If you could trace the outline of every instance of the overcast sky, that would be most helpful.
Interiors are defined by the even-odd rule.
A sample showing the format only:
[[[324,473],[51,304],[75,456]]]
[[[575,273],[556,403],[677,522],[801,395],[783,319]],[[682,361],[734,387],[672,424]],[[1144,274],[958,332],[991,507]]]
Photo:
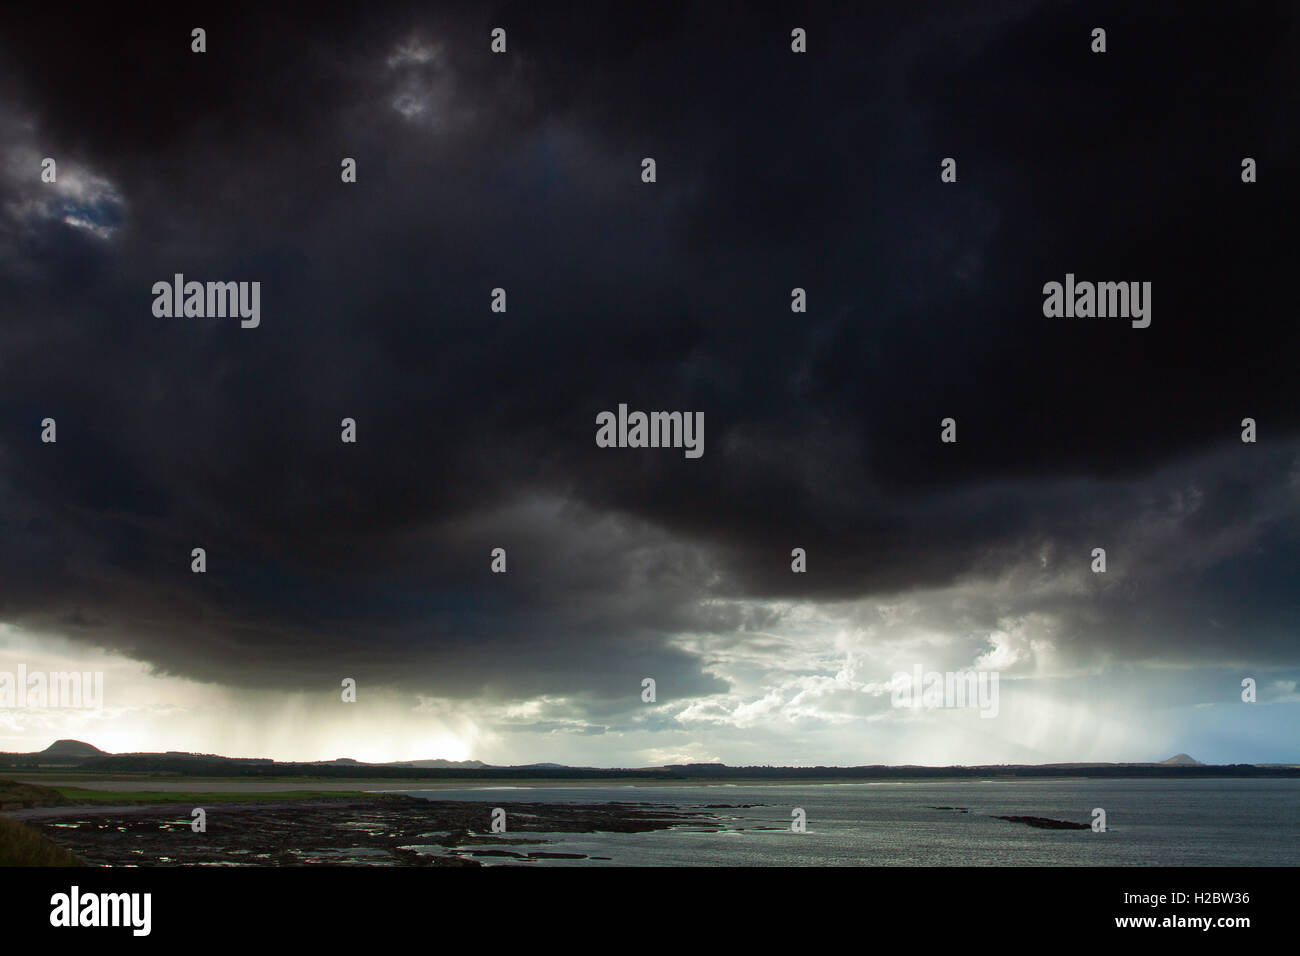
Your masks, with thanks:
[[[111,750],[186,750],[293,759],[459,759],[634,766],[713,759],[735,764],[975,763],[1161,759],[1182,750],[1206,762],[1300,761],[1300,413],[1293,240],[1297,193],[1298,17],[1290,3],[1214,8],[1016,2],[925,6],[838,4],[770,16],[735,4],[390,6],[302,18],[234,4],[204,14],[13,13],[0,37],[0,669],[103,671],[103,711],[0,709],[0,750],[33,750],[72,736]],[[703,412],[705,451],[596,447],[596,415],[618,408]],[[152,285],[179,273],[197,281],[260,281],[261,322],[154,315]],[[1043,284],[1077,279],[1152,283],[1150,327],[1119,318],[1045,318]],[[894,674],[915,669],[999,673],[1000,712],[893,707]],[[806,28],[808,53],[791,52],[792,28]],[[492,28],[507,30],[507,53],[490,52]],[[942,418],[957,420],[957,443],[940,442]],[[1240,701],[1244,677],[1258,681],[1258,703]],[[957,159],[957,183],[940,182],[943,158]],[[792,288],[807,289],[807,313],[791,312]],[[1096,26],[1107,28],[1107,53],[1089,51]],[[191,52],[192,28],[206,28],[207,53]],[[356,419],[356,444],[339,440],[343,417]],[[1242,183],[1242,158],[1257,160],[1258,182]],[[191,572],[192,548],[206,549],[207,573]],[[507,573],[489,570],[495,547],[507,549]],[[57,182],[41,182],[42,158],[57,160]],[[342,158],[357,160],[357,182],[341,182]],[[1257,420],[1258,442],[1242,442],[1242,418]],[[342,679],[357,680],[357,703],[341,701]],[[57,443],[40,441],[44,418],[57,420]],[[792,572],[792,548],[806,549],[807,572]]]

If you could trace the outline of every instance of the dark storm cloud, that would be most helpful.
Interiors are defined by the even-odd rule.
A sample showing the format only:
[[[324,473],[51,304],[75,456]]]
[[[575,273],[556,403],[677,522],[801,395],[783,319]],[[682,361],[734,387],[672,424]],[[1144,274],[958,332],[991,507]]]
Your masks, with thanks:
[[[1208,620],[1235,620],[1234,646],[1277,659],[1296,623],[1296,445],[1290,257],[1276,238],[1295,207],[1293,113],[1278,93],[1296,88],[1294,13],[1263,4],[1250,15],[1015,4],[986,11],[868,14],[841,5],[807,12],[811,54],[788,53],[789,16],[679,4],[638,12],[523,4],[492,9],[405,7],[347,13],[232,7],[208,14],[91,12],[54,25],[16,19],[0,46],[0,76],[14,142],[115,188],[86,208],[117,230],[103,239],[41,207],[37,167],[5,168],[0,407],[0,618],[116,647],[167,671],[235,684],[310,687],[346,674],[444,694],[586,695],[595,714],[650,674],[680,696],[720,689],[667,635],[739,626],[707,598],[847,599],[943,585],[964,574],[999,575],[1033,562],[1046,542],[1065,573],[1099,543],[1128,542],[1112,559],[1129,597],[1054,605],[1080,643],[1148,658],[1215,654]],[[595,448],[594,415],[617,406],[705,412],[705,457]],[[1153,324],[1043,318],[1041,285],[1064,276],[1154,282]],[[262,282],[262,324],[152,317],[150,286],[173,275]],[[1133,537],[1131,527],[1194,485],[1199,501],[1162,536]],[[486,35],[497,24],[510,30],[511,54],[492,57]],[[1106,24],[1112,52],[1088,54],[1087,32]],[[1245,414],[1261,422],[1261,446],[1237,441]],[[809,549],[810,574],[789,574],[792,546]],[[1260,183],[1239,182],[1241,156],[1260,159]],[[938,443],[940,418],[958,418],[959,444]],[[959,183],[939,183],[939,159],[958,158]],[[42,417],[59,420],[58,445],[38,443]],[[341,417],[358,420],[359,445],[339,443]],[[507,547],[510,572],[489,574],[489,551]],[[359,183],[339,183],[341,157],[358,158]],[[189,29],[207,28],[209,53],[189,53]],[[791,287],[808,289],[808,315],[789,312]],[[207,548],[209,573],[189,573],[191,547]],[[659,161],[659,183],[638,181],[645,155]],[[509,292],[507,315],[487,311],[495,286]]]

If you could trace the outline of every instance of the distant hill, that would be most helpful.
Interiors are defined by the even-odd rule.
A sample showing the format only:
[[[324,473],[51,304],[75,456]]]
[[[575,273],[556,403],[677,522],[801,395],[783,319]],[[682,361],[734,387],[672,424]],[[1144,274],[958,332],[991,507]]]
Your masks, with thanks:
[[[47,756],[78,757],[105,756],[105,752],[90,744],[80,741],[68,739],[59,739],[40,753]]]
[[[584,769],[582,768],[573,768],[566,765],[551,763],[535,763],[523,765],[512,765],[506,769],[515,770],[555,770]]]
[[[107,753],[82,741],[60,740],[39,753],[0,753],[0,769],[56,772],[74,768],[79,772],[164,774],[169,776],[256,777],[305,777],[371,780],[383,779],[440,780],[561,780],[768,781],[1006,779],[1096,778],[1103,779],[1142,778],[1300,777],[1300,767],[1262,764],[1206,765],[1183,753],[1158,763],[1105,763],[953,766],[879,765],[845,767],[731,766],[720,763],[697,763],[648,768],[593,768],[541,763],[519,766],[488,765],[477,761],[448,761],[442,759],[365,763],[350,758],[305,762],[178,752],[156,753]]]

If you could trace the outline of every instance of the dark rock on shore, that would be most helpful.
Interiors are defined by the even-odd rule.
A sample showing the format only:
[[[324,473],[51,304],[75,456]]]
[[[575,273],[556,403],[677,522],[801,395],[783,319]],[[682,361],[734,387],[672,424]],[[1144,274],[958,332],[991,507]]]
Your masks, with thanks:
[[[995,816],[995,818],[1012,822],[1021,823],[1035,828],[1050,829],[1085,830],[1090,829],[1090,823],[1080,823],[1033,816]]]
[[[480,866],[474,857],[493,856],[508,860],[583,859],[583,855],[531,850],[516,852],[502,846],[546,844],[541,833],[640,832],[667,829],[680,825],[718,822],[711,814],[699,810],[685,811],[649,804],[600,804],[498,803],[506,812],[508,833],[490,833],[492,804],[473,801],[430,801],[412,797],[387,795],[373,798],[279,804],[215,804],[207,808],[207,831],[193,833],[188,807],[79,808],[28,821],[33,826],[92,865],[326,866],[351,865]]]

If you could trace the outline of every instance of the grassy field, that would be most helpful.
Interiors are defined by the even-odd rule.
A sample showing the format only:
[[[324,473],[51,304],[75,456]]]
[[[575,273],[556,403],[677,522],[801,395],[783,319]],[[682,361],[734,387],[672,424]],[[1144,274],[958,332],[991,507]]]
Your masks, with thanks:
[[[65,786],[48,787],[10,780],[0,779],[0,807],[6,810],[54,807],[182,804],[192,806],[252,802],[296,801],[327,798],[356,798],[364,795],[351,791],[309,790],[259,792],[111,791]],[[85,865],[74,854],[60,847],[38,831],[19,821],[0,815],[0,866],[78,866]]]
[[[0,809],[20,809],[90,805],[140,805],[189,803],[195,806],[217,803],[248,802],[265,802],[369,796],[353,791],[321,790],[245,791],[214,792],[206,791],[105,790],[61,785],[53,787],[0,779]]]
[[[56,845],[42,834],[20,822],[0,816],[0,866],[42,867],[55,866],[80,866],[84,865],[74,854]]]
[[[6,780],[0,780],[0,808],[6,809],[60,806],[65,806],[71,802],[63,794],[60,789],[22,782]]]

